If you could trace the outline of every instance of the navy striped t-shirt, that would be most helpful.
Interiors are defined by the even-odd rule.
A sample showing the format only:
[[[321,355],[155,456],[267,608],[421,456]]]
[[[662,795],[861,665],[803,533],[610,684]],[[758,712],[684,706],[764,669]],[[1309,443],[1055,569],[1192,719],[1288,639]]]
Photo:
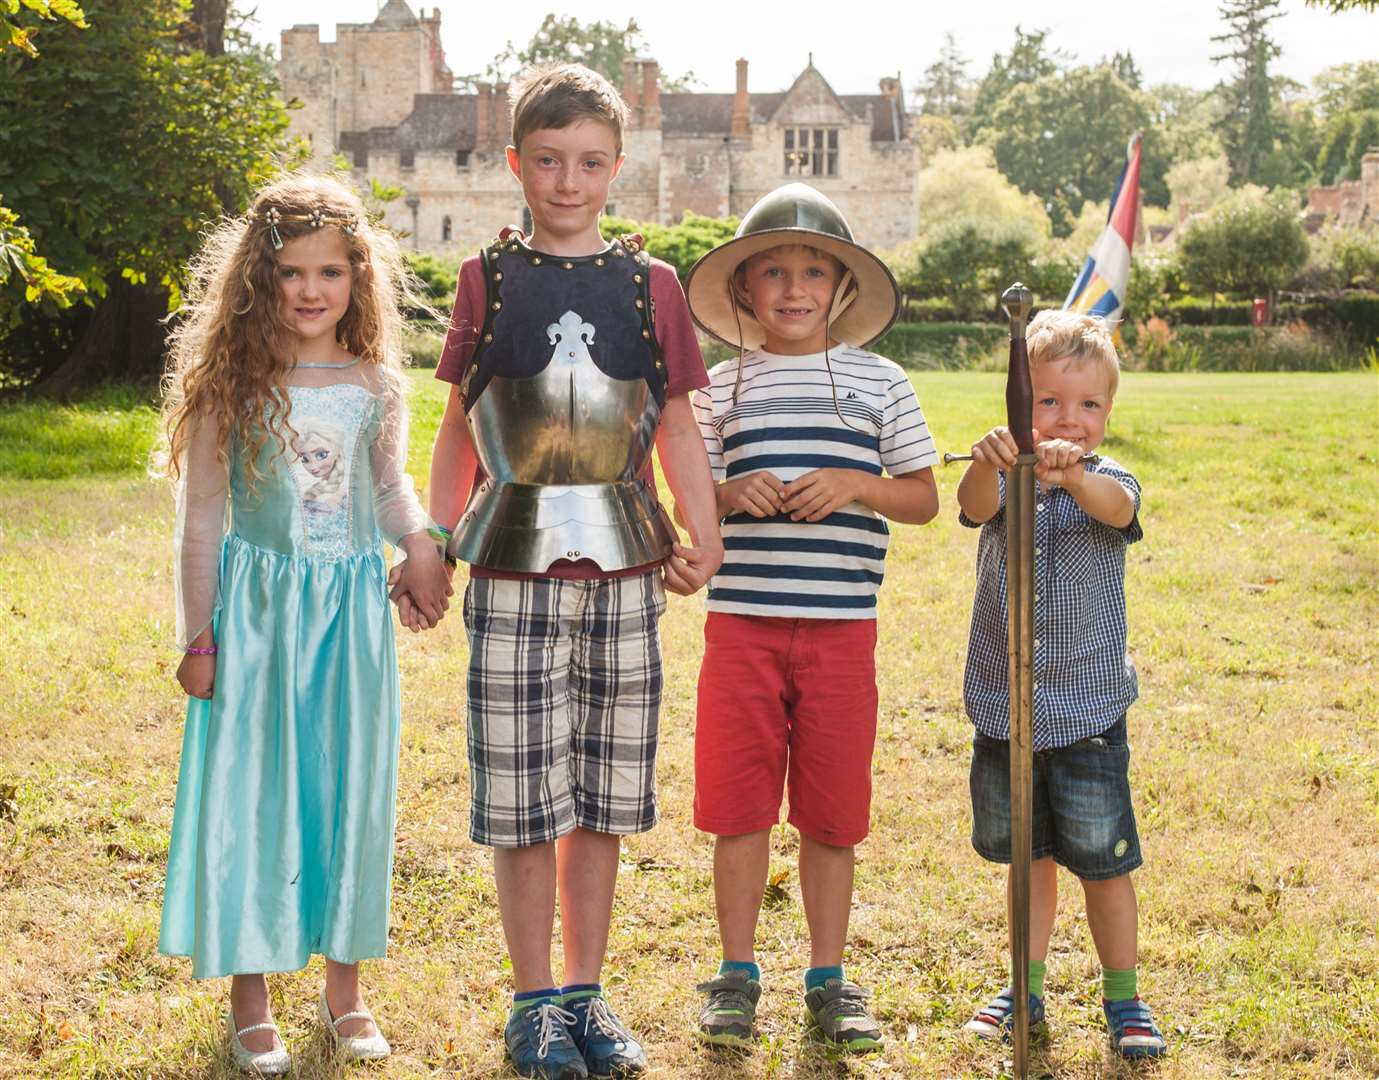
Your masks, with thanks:
[[[739,362],[735,357],[711,369],[709,387],[694,392],[692,402],[716,483],[765,470],[788,482],[819,468],[840,467],[898,476],[934,465],[938,457],[912,385],[898,364],[870,352],[843,345],[824,353],[787,357],[756,350],[745,354],[737,405],[732,400]],[[792,522],[787,514],[764,519],[736,512],[722,520],[725,560],[710,584],[707,607],[712,611],[763,616],[873,619],[890,535],[885,519],[869,507],[853,502],[818,522]]]

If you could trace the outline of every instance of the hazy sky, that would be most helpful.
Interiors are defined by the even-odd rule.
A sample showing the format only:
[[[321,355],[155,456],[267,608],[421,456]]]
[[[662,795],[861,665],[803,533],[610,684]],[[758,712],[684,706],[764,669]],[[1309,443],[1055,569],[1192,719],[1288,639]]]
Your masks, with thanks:
[[[839,93],[875,92],[878,77],[900,71],[907,93],[938,54],[944,32],[952,30],[973,76],[983,75],[994,52],[1008,50],[1016,24],[1050,29],[1052,44],[1088,64],[1128,47],[1149,83],[1173,81],[1205,89],[1221,79],[1224,69],[1209,58],[1222,47],[1209,38],[1222,30],[1217,4],[1209,0],[1152,0],[1148,2],[1049,0],[1037,4],[968,0],[954,6],[870,0],[847,3],[757,3],[702,0],[686,4],[630,2],[576,3],[558,7],[550,0],[503,0],[499,4],[431,2],[425,8],[441,7],[443,41],[449,65],[456,74],[480,73],[507,41],[528,42],[547,12],[620,22],[635,16],[653,55],[671,75],[693,70],[707,91],[732,91],[737,57],[749,59],[751,90],[785,90],[813,53],[815,64]],[[1303,0],[1283,0],[1284,16],[1271,25],[1284,48],[1277,70],[1304,83],[1324,67],[1379,56],[1379,15],[1356,12],[1336,16],[1304,5]],[[371,22],[381,5],[379,0],[274,0],[258,3],[257,39],[278,45],[282,29],[297,23],[318,23],[324,40],[333,40],[335,22]]]

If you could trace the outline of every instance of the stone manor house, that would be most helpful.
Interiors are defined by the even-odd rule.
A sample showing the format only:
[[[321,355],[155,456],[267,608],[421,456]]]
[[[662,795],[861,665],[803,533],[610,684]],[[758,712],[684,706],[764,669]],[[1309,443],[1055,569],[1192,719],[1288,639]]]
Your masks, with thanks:
[[[627,161],[611,192],[608,213],[639,221],[673,224],[687,211],[717,217],[742,214],[764,193],[792,179],[802,179],[826,193],[843,210],[861,243],[882,250],[914,237],[918,223],[918,150],[909,133],[899,76],[880,79],[878,94],[838,95],[811,61],[786,91],[749,93],[747,60],[737,60],[736,93],[662,93],[656,60],[625,60],[620,90],[632,113],[624,139]],[[412,246],[425,252],[469,254],[494,236],[501,226],[529,222],[519,186],[507,170],[503,151],[511,135],[507,85],[479,83],[475,92],[456,93],[440,40],[440,9],[416,14],[404,0],[388,0],[371,24],[337,24],[335,42],[322,42],[317,25],[297,25],[283,32],[279,70],[284,98],[303,102],[291,115],[293,134],[309,139],[319,163],[339,152],[352,163],[354,181],[365,188],[371,179],[402,188],[406,196],[387,205],[387,224],[409,232]]]

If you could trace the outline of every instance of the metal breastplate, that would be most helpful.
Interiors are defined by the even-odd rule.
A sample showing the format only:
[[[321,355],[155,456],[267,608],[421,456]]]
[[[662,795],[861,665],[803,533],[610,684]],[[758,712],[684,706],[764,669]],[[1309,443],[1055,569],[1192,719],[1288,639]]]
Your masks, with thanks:
[[[482,376],[475,397],[466,392],[470,433],[486,480],[477,487],[455,533],[454,553],[465,561],[495,570],[541,573],[558,560],[592,559],[604,572],[658,562],[668,554],[675,534],[644,477],[659,422],[664,385],[663,364],[653,347],[643,344],[643,356],[631,355],[627,342],[653,342],[646,300],[624,311],[601,309],[602,320],[621,349],[616,357],[602,351],[601,328],[572,307],[543,325],[532,323],[533,305],[552,300],[598,309],[605,279],[600,275],[575,288],[535,290],[533,275],[517,281],[509,258],[489,265],[491,303],[482,341],[493,349],[477,349],[462,393],[474,387],[473,376]],[[504,328],[494,316],[519,296],[526,302],[522,317]],[[650,267],[624,253],[625,270],[645,278]],[[535,255],[524,247],[509,253],[529,263]],[[531,354],[539,341],[545,362]],[[608,368],[634,377],[614,377]]]

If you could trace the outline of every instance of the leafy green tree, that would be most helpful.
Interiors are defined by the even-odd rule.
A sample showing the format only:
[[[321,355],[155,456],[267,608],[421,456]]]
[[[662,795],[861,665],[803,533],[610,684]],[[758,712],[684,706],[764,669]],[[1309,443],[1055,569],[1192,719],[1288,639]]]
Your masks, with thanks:
[[[0,0],[0,55],[13,46],[35,59],[39,54],[34,38],[40,34],[44,24],[64,20],[81,29],[87,26],[83,12],[77,0]]]
[[[1028,237],[1030,248],[1041,249],[1051,234],[1049,218],[1038,196],[1021,191],[997,169],[990,147],[973,146],[946,150],[937,154],[924,165],[919,178],[921,196],[920,219],[921,234],[929,234],[944,222],[962,219],[999,221]]]
[[[921,298],[940,297],[950,302],[958,319],[963,322],[988,315],[996,310],[1000,294],[1011,281],[1026,276],[1035,252],[1028,233],[992,218],[976,219],[948,220],[938,225],[898,268],[899,285],[907,295]]]
[[[41,303],[49,309],[69,307],[85,289],[80,279],[57,272],[37,250],[32,236],[13,211],[0,200],[0,333],[18,323],[21,317],[21,304]],[[25,0],[0,0],[0,57],[9,49],[18,49],[31,58],[39,55],[34,39],[43,22],[63,20],[80,29],[87,28],[84,14],[75,0]]]
[[[1150,88],[1146,93],[1153,128],[1158,132],[1157,142],[1167,165],[1224,154],[1224,149],[1216,130],[1220,99],[1216,91],[1202,91],[1182,84],[1164,83]]]
[[[1163,179],[1165,164],[1158,145],[1160,134],[1150,126],[1151,115],[1147,96],[1126,86],[1108,66],[1094,68],[1080,67],[1064,73],[1051,74],[1012,88],[994,109],[980,139],[992,148],[998,168],[1022,191],[1036,193],[1043,201],[1057,236],[1066,236],[1086,200],[1108,198],[1124,165],[1127,141],[1138,130],[1144,135],[1141,184],[1146,200],[1162,206],[1168,199]]]
[[[1196,289],[1215,295],[1220,292],[1259,296],[1286,285],[1306,264],[1309,252],[1308,239],[1291,200],[1242,192],[1227,200],[1205,216],[1191,224],[1178,245],[1183,276]]]
[[[271,57],[266,51],[233,46],[218,56],[186,46],[187,36],[206,42],[206,27],[189,28],[190,6],[181,0],[87,0],[88,31],[62,24],[45,31],[41,61],[12,52],[0,56],[0,188],[49,262],[83,281],[89,303],[59,316],[54,326],[30,335],[20,326],[0,346],[0,365],[23,377],[41,377],[49,390],[62,394],[97,379],[155,373],[161,349],[160,317],[178,302],[180,275],[206,221],[245,205],[253,186],[275,168],[275,156],[285,149],[286,112],[279,98]]]
[[[1123,51],[1118,50],[1109,58],[1102,61],[1107,66],[1129,87],[1136,90],[1142,89],[1143,77],[1134,60],[1132,53],[1128,50]]]
[[[1065,67],[1069,59],[1067,54],[1048,45],[1048,31],[1040,29],[1027,31],[1017,24],[1015,31],[1015,40],[1009,53],[993,55],[991,66],[978,85],[972,105],[970,135],[974,137],[987,126],[997,106],[1014,88],[1057,73]]]
[[[925,70],[923,80],[913,89],[919,99],[921,115],[958,119],[967,115],[971,109],[974,93],[974,82],[967,72],[969,60],[961,55],[954,35],[951,31],[944,34],[944,41],[937,60]]]
[[[457,82],[471,85],[482,79],[490,81],[509,81],[522,70],[533,65],[558,62],[578,62],[598,72],[616,87],[621,87],[623,59],[649,54],[650,50],[635,19],[630,18],[624,26],[609,20],[583,22],[573,16],[561,16],[551,13],[546,15],[530,41],[522,48],[509,40],[504,50],[497,55],[482,75],[462,76]],[[699,82],[692,71],[671,79],[663,72],[661,78],[662,88],[669,93],[690,89]]]
[[[653,256],[672,265],[682,280],[700,257],[733,237],[739,222],[737,218],[716,219],[686,211],[679,223],[669,226],[652,223],[640,223],[617,217],[603,217],[600,221],[601,234],[608,239],[629,234],[641,235],[646,250]]]
[[[1312,86],[1316,107],[1322,118],[1328,120],[1340,113],[1379,108],[1379,61],[1366,60],[1354,63],[1344,63],[1326,68],[1313,78]]]
[[[1170,207],[1179,215],[1208,211],[1226,198],[1229,193],[1229,164],[1223,153],[1213,156],[1178,162],[1166,171],[1165,180],[1170,192]]]
[[[1232,62],[1236,68],[1233,80],[1220,84],[1227,109],[1218,126],[1236,181],[1261,182],[1264,162],[1274,150],[1278,133],[1275,112],[1277,88],[1269,70],[1269,64],[1281,54],[1281,47],[1268,34],[1268,24],[1281,16],[1280,0],[1221,0],[1220,15],[1230,28],[1211,39],[1226,46],[1226,51],[1213,57],[1213,62]]]

